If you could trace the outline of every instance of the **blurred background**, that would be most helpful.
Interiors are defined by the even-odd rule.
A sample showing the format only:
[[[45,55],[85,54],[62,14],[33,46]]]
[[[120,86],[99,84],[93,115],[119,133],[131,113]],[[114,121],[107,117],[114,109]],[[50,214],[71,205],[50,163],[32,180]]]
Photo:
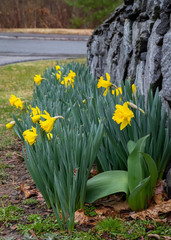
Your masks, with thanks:
[[[109,17],[112,12],[120,5],[123,3],[123,0],[0,0],[0,28],[95,28],[99,26],[105,19]]]

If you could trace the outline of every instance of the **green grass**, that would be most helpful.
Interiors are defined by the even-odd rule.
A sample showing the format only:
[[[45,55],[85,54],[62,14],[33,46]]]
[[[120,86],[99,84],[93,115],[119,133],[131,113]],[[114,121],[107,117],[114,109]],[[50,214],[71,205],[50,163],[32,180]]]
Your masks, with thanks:
[[[32,214],[27,217],[27,223],[25,224],[22,223],[17,225],[17,229],[24,235],[26,235],[26,236],[30,234],[30,230],[33,230],[36,235],[42,235],[42,233],[47,233],[52,231],[57,231],[58,228],[59,230],[59,226],[56,219],[53,218],[55,217],[50,216],[46,216],[45,220],[40,214]]]
[[[39,201],[35,199],[31,198],[27,199],[24,201],[23,202],[24,205],[34,205],[39,203]]]
[[[150,234],[155,234],[159,235],[162,240],[163,238],[167,236],[171,236],[171,228],[168,223],[157,222],[149,220],[140,220],[124,221],[118,218],[106,218],[97,224],[95,228],[99,233],[99,234],[108,233],[108,236],[112,239],[131,239],[129,240],[140,239],[143,235],[143,239],[149,239],[148,236]]]
[[[0,208],[0,225],[3,224],[5,224],[7,226],[13,222],[19,221],[23,215],[24,214],[24,210],[17,205],[11,205],[9,202],[9,205],[5,207],[6,206],[4,206]],[[3,202],[1,199],[2,204],[3,206]]]
[[[8,146],[12,146],[14,142],[14,131],[7,131],[5,125],[9,122],[13,120],[12,113],[14,113],[18,118],[20,115],[20,110],[16,109],[15,107],[11,107],[8,100],[12,94],[20,98],[25,101],[31,101],[33,91],[34,83],[33,79],[35,74],[40,74],[41,76],[48,67],[50,68],[56,65],[57,61],[52,60],[42,61],[18,63],[4,66],[0,66],[0,135],[3,136],[0,140],[0,150],[1,150]],[[87,61],[84,59],[76,59],[72,60],[68,60],[58,61],[64,64],[70,61],[74,61],[84,63]]]

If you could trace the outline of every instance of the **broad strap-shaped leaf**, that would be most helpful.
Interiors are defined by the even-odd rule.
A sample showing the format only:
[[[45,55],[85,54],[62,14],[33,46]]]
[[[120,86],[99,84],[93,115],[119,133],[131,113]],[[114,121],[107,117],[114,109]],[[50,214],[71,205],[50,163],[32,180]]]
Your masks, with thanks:
[[[112,171],[107,171],[99,174],[92,178],[88,180],[87,185],[85,202],[91,203],[99,199],[114,193],[123,192],[127,194],[128,196],[128,172],[126,171],[119,170],[116,170]]]
[[[158,176],[158,172],[156,164],[149,154],[145,153],[140,153],[143,155],[144,159],[145,160],[148,167],[150,178],[151,176],[150,181],[150,188],[149,197],[151,198],[153,195],[154,188],[155,188]]]
[[[139,185],[136,186],[130,194],[128,200],[129,205],[132,210],[136,211],[141,210],[146,208],[148,203],[148,194],[147,185],[149,184],[150,180],[150,176],[142,180],[139,184]]]
[[[143,174],[142,164],[141,159],[142,161],[142,156],[140,153],[140,152],[144,152],[146,139],[147,139],[149,135],[146,136],[141,138],[137,141],[137,142],[135,146],[133,151],[132,151],[128,157],[128,181],[130,194],[136,186],[142,181],[144,177]]]
[[[130,140],[127,144],[127,148],[129,152],[129,154],[133,151],[136,145],[136,143],[134,141]]]

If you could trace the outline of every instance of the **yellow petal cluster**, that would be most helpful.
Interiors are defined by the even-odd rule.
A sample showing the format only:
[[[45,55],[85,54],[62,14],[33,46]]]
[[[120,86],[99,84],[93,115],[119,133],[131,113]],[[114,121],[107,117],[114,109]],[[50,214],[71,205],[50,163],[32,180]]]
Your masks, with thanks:
[[[120,93],[122,96],[122,89],[123,88],[119,87],[117,88],[115,89],[117,90],[112,90],[112,94],[114,95],[115,93],[117,97]]]
[[[30,115],[31,118],[33,123],[37,123],[40,119],[41,117],[41,113],[40,109],[36,106],[36,108],[31,107],[32,113]]]
[[[9,101],[12,107],[14,104],[17,99],[18,98],[14,95],[11,95],[10,99],[9,100]]]
[[[56,65],[56,71],[60,70],[62,68],[58,65]]]
[[[6,124],[6,128],[9,129],[13,128],[14,124],[15,126],[15,121],[11,121],[10,123]]]
[[[27,142],[31,145],[35,143],[38,135],[37,136],[36,130],[37,129],[32,126],[32,129],[25,130],[23,133],[24,138],[26,142]]]
[[[136,88],[135,84],[132,84],[132,92],[135,97],[136,97]]]
[[[9,101],[12,107],[14,104],[17,108],[21,108],[22,111],[23,107],[23,101],[20,101],[22,100],[14,95],[11,95],[10,99],[9,100]]]
[[[66,88],[70,85],[71,85],[73,89],[74,85],[74,82],[76,74],[76,73],[71,70],[70,71],[68,75],[69,76],[64,77],[63,80],[62,82],[61,80],[61,84],[64,84]]]
[[[124,103],[123,106],[118,104],[116,105],[116,109],[112,118],[113,120],[117,122],[117,124],[120,124],[121,122],[120,129],[121,130],[123,130],[128,124],[131,125],[131,118],[135,117],[134,116],[134,113],[128,108],[128,104],[126,103]]]
[[[57,80],[61,81],[61,67],[58,65],[56,65],[56,71],[58,71],[56,74]]]
[[[103,94],[105,97],[107,94],[108,89],[112,86],[112,83],[110,81],[110,76],[107,72],[106,74],[106,79],[108,80],[104,80],[103,77],[104,76],[101,76],[97,85],[97,88],[103,87],[106,88],[106,89]]]
[[[53,117],[51,117],[45,121],[40,120],[40,122],[39,122],[42,129],[47,132],[49,133],[53,128],[54,122],[57,120]]]
[[[57,80],[61,81],[61,71],[58,71],[58,73],[56,73]]]
[[[41,76],[42,75],[35,75],[34,77],[34,81],[36,85],[40,85],[40,84],[43,79]]]
[[[44,121],[40,120],[39,123],[41,127],[45,132],[50,133],[53,128],[55,121],[59,118],[63,118],[62,116],[58,116],[52,117],[50,115],[47,111],[44,111],[45,114],[41,114],[41,118],[42,117],[47,120]]]

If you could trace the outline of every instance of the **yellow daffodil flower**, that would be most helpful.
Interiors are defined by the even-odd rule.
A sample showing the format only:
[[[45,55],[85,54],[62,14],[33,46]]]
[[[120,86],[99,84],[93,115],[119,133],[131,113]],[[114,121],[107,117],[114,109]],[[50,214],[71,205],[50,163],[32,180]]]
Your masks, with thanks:
[[[9,101],[12,107],[14,104],[17,99],[18,98],[14,95],[11,95],[10,99],[9,100]]]
[[[22,111],[23,107],[23,100],[22,102],[20,98],[17,98],[15,102],[14,101],[14,106],[15,104],[16,108],[19,108],[20,107]]]
[[[132,92],[135,97],[136,97],[136,88],[135,84],[132,84]]]
[[[44,121],[40,120],[39,122],[42,129],[48,133],[53,129],[54,122],[59,118],[63,118],[62,116],[58,116],[52,117],[50,115],[47,111],[43,111],[45,112],[45,114],[41,114],[41,118],[42,117],[47,120]]]
[[[32,127],[32,129],[29,129],[23,132],[23,134],[25,141],[29,143],[31,145],[35,143],[38,135],[37,136],[36,129],[37,128]]]
[[[22,111],[23,107],[23,101],[20,101],[22,100],[14,95],[11,95],[11,99],[10,97],[9,101],[12,107],[14,104],[18,109],[20,107]]]
[[[53,138],[53,134],[51,133],[47,133],[48,140],[51,140]]]
[[[36,75],[35,74],[34,79],[35,84],[40,85],[40,84],[43,79],[41,76],[42,75]]]
[[[131,118],[135,117],[134,116],[134,114],[128,107],[128,106],[127,102],[123,104],[123,107],[122,105],[118,105],[117,103],[116,108],[116,109],[112,118],[113,120],[117,122],[117,124],[120,124],[121,122],[120,129],[121,130],[123,130],[128,124],[131,125]]]
[[[120,93],[122,96],[122,89],[123,88],[119,87],[114,90],[112,90],[112,93],[114,96],[115,92],[117,97]]]
[[[61,84],[64,84],[66,88],[70,85],[71,85],[73,89],[74,85],[74,81],[76,74],[76,73],[71,70],[70,70],[69,74],[67,74],[69,75],[63,78],[65,80],[61,81]]]
[[[110,76],[107,72],[106,75],[106,79],[108,80],[104,80],[103,77],[104,76],[101,76],[97,85],[97,88],[103,87],[106,88],[106,89],[103,94],[105,97],[107,94],[107,92],[109,88],[113,85],[110,81]]]
[[[40,109],[36,106],[35,108],[33,107],[31,107],[32,112],[31,116],[40,115],[41,113]]]
[[[70,69],[69,76],[71,79],[74,79],[76,75],[76,73],[71,70]]]
[[[40,119],[41,117],[41,113],[40,109],[36,106],[36,108],[31,107],[32,113],[30,114],[31,120],[32,118],[33,123],[37,123]]]
[[[13,128],[14,124],[15,126],[15,121],[11,121],[10,123],[6,124],[6,128],[9,129]]]
[[[58,71],[60,72],[56,73],[57,80],[61,81],[61,71]]]
[[[84,105],[86,101],[85,99],[81,102],[83,102]]]
[[[58,65],[56,65],[56,69],[57,71],[61,69],[62,68]]]
[[[41,116],[40,115],[36,115],[32,117],[31,118],[33,123],[37,123],[41,118]]]

